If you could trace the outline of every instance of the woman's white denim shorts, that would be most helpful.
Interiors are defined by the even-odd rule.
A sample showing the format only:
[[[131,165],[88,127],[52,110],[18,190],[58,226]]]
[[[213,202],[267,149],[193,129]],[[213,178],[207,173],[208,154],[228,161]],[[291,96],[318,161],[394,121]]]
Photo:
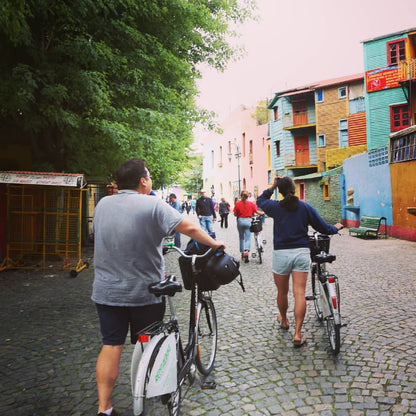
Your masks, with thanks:
[[[280,275],[289,275],[292,271],[305,272],[309,272],[311,262],[310,255],[310,248],[294,248],[292,249],[288,249],[274,250],[273,253],[273,265],[272,263],[273,272]]]

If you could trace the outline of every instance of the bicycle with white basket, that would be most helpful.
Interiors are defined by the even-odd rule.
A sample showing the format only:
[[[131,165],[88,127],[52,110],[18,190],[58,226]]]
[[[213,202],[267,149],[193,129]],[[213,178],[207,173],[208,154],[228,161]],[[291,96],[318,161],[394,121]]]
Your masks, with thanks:
[[[217,322],[215,309],[210,290],[215,290],[222,284],[230,283],[239,273],[238,268],[240,264],[223,252],[214,252],[210,249],[201,255],[194,254],[188,255],[172,243],[166,245],[181,254],[179,261],[185,288],[191,290],[189,325],[189,335],[187,345],[183,346],[177,318],[172,298],[177,293],[182,291],[182,286],[173,275],[167,276],[163,281],[149,286],[149,291],[157,296],[166,296],[169,305],[170,315],[167,322],[159,321],[139,332],[131,363],[131,379],[134,415],[162,415],[166,410],[166,405],[170,416],[178,416],[180,408],[183,387],[192,385],[196,377],[196,369],[204,377],[208,376],[213,370],[217,348]],[[222,278],[226,278],[221,283],[215,277],[215,272],[209,269],[210,258],[214,258],[216,263],[223,263],[227,266]],[[215,388],[215,382],[206,382],[202,388]],[[202,274],[202,265],[204,265],[204,279],[198,279]]]

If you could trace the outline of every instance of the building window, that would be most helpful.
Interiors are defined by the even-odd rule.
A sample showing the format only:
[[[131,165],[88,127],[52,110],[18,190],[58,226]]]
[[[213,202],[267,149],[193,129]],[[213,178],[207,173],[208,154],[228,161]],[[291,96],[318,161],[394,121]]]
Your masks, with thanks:
[[[280,157],[280,141],[278,140],[275,141],[276,157]]]
[[[403,39],[394,41],[390,42],[387,42],[387,51],[388,65],[394,65],[401,61],[405,60],[406,58],[405,47],[405,41],[406,40]]]
[[[245,133],[242,133],[242,157],[245,157],[246,155],[246,138]]]
[[[326,145],[326,138],[325,134],[321,134],[319,135],[318,136],[318,147],[325,147]]]
[[[250,177],[252,180],[253,176],[253,168],[251,165],[250,170]]]
[[[341,99],[346,98],[347,96],[347,87],[344,86],[344,87],[339,88],[338,91],[338,98]]]
[[[416,133],[414,132],[407,135],[396,138],[391,139],[390,148],[391,159],[390,162],[393,163],[412,160],[416,160]]]
[[[397,131],[401,130],[410,126],[410,115],[409,106],[406,104],[402,105],[392,106],[390,107],[391,123],[391,131]]]
[[[214,154],[214,150],[211,150],[211,168],[214,168],[214,160],[215,162]]]
[[[231,141],[228,141],[228,159],[230,163],[231,161],[232,156],[231,149]]]
[[[348,147],[348,120],[346,119],[342,119],[344,120],[339,120],[339,146],[340,148],[344,147]]]
[[[321,89],[316,91],[316,102],[319,103],[323,102],[324,100],[324,91]]]
[[[273,112],[275,122],[277,119],[278,121],[278,107],[273,107]]]
[[[330,200],[330,189],[329,182],[325,182],[323,185],[324,199],[325,200]]]

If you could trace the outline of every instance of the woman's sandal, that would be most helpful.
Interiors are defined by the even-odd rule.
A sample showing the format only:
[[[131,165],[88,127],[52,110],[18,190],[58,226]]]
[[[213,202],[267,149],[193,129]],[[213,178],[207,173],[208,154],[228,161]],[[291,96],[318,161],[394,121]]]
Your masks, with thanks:
[[[282,329],[287,330],[288,330],[290,325],[289,324],[288,320],[286,318],[287,324],[288,325],[283,325],[283,321],[281,316],[279,313],[277,320],[280,325]]]
[[[298,339],[294,339],[293,342],[293,346],[296,348],[298,348],[306,344],[307,343],[307,339],[303,337],[304,338]]]

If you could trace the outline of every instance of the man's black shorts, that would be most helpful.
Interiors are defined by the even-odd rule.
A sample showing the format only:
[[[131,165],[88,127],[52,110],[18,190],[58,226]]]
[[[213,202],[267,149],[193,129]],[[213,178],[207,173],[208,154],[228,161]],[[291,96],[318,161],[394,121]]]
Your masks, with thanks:
[[[105,345],[124,345],[130,327],[131,343],[136,343],[137,339],[136,333],[154,322],[162,320],[165,312],[165,302],[137,307],[125,307],[96,304],[104,346]]]

